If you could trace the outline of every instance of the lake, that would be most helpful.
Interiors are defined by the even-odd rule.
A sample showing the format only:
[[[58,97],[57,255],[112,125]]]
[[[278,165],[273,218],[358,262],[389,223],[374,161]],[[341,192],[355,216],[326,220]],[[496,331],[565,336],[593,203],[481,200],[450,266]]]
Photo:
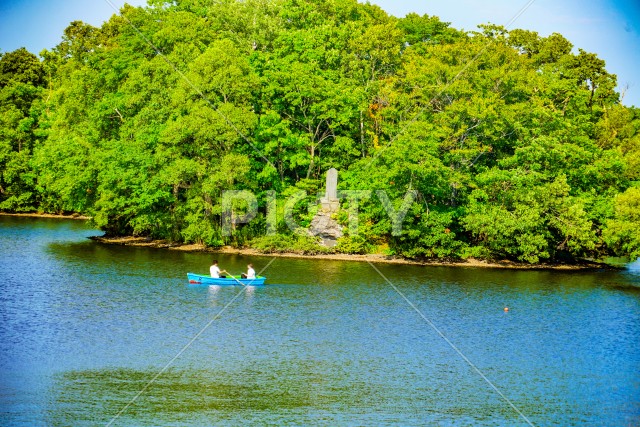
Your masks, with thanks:
[[[631,271],[529,271],[387,265],[354,262],[222,255],[103,245],[86,238],[99,233],[82,221],[0,217],[0,425],[7,426],[208,426],[268,425],[361,426],[475,425],[482,426],[566,426],[571,425],[640,426],[640,273]],[[215,256],[223,269],[240,273],[249,261],[268,279],[265,287],[209,287],[187,285],[186,272],[205,273]]]

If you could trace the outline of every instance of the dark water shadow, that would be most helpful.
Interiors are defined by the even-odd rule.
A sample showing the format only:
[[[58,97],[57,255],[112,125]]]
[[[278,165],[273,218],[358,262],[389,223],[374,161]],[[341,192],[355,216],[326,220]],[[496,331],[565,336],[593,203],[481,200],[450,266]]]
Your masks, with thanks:
[[[494,396],[460,400],[455,389],[440,390],[425,383],[413,388],[407,384],[411,392],[399,399],[397,393],[374,380],[367,382],[359,381],[336,383],[333,377],[341,373],[328,371],[322,363],[298,360],[280,371],[245,368],[229,372],[202,370],[169,369],[150,384],[157,372],[153,370],[113,369],[66,372],[55,377],[47,420],[47,425],[58,426],[104,425],[117,416],[116,425],[307,425],[311,424],[332,425],[351,425],[358,420],[379,425],[396,425],[397,421],[417,423],[460,420],[517,424],[521,421],[515,412]],[[525,410],[534,411],[533,407],[525,404]],[[144,392],[132,403],[136,395],[145,388]]]

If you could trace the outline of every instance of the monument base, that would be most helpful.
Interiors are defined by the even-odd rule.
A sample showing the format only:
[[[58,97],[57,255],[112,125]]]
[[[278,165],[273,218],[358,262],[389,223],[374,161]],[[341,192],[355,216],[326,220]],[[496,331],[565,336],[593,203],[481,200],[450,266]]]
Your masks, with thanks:
[[[323,198],[320,200],[321,210],[324,212],[330,213],[334,213],[338,211],[340,207],[340,203],[338,199],[331,199]]]
[[[317,214],[312,221],[309,228],[308,233],[313,236],[320,237],[322,240],[322,245],[326,247],[332,247],[336,245],[339,238],[343,236],[342,230],[342,226],[339,224],[332,218],[330,213],[321,211],[317,213]]]

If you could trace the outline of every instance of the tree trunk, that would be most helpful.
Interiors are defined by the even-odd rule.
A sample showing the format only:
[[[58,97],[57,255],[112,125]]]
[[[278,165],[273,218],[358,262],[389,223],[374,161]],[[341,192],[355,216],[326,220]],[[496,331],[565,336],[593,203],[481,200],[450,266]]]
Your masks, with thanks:
[[[314,165],[315,147],[316,146],[312,144],[310,148],[310,155],[311,157],[310,162],[307,173],[306,178],[309,179]]]
[[[360,112],[360,133],[361,151],[361,155],[364,159],[365,156],[364,143],[364,129],[363,114],[361,110]]]

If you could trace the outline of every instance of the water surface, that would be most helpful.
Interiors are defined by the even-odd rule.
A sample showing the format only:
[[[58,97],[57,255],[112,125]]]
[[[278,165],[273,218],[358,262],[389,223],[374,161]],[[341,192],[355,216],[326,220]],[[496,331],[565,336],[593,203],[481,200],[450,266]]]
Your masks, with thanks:
[[[628,426],[640,424],[640,273],[609,271],[581,272],[522,271],[385,265],[376,266],[395,288],[367,263],[310,260],[276,259],[264,270],[269,286],[244,288],[188,286],[186,271],[206,273],[213,255],[104,245],[86,239],[98,233],[81,221],[0,217],[0,425],[50,426],[255,425],[475,425],[529,425],[489,384],[488,380],[535,425],[571,425]],[[273,258],[218,255],[221,267],[239,273],[251,261],[260,272]]]

